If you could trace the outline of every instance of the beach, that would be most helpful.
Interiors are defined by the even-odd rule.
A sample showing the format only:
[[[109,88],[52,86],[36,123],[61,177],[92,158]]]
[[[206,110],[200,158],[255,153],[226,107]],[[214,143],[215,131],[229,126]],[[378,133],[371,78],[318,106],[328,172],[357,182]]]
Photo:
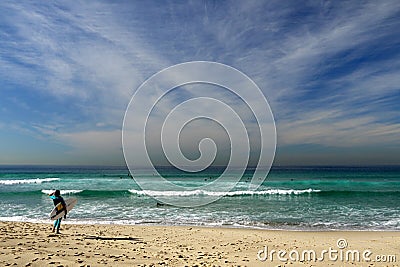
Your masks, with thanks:
[[[218,177],[220,169],[211,169],[204,173],[190,175],[171,169],[163,169],[168,180],[193,191],[166,191],[153,181],[153,173],[146,171],[136,173],[154,187],[152,198],[130,178],[125,167],[96,167],[2,166],[0,170],[0,266],[214,266],[399,266],[400,250],[400,167],[284,167],[274,168],[256,191],[248,190],[253,171],[248,170],[230,192],[204,189],[211,177]],[[59,188],[64,199],[76,198],[78,202],[62,223],[60,236],[51,233],[52,223],[48,216],[54,205],[48,194]],[[214,195],[222,196],[219,200],[204,206],[182,207],[159,203],[157,197],[163,196],[169,199],[181,199],[187,203],[196,203]]]
[[[166,226],[79,224],[62,224],[61,235],[56,235],[51,232],[52,224],[20,222],[4,222],[0,223],[0,241],[1,247],[0,266],[128,266],[399,266],[400,256],[400,232],[380,231],[293,231],[210,227]],[[315,252],[314,260],[311,250]]]
[[[347,267],[400,266],[400,0],[324,1],[159,1],[0,1],[0,266],[55,266],[59,267],[128,266],[202,266]]]

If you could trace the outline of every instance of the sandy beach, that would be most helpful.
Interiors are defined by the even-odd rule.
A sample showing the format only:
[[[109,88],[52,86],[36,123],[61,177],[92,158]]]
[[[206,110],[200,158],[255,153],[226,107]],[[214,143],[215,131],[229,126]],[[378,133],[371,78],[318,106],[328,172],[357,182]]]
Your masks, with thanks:
[[[51,234],[51,224],[44,224],[13,222],[0,222],[0,241],[1,247],[0,266],[126,266],[398,266],[400,259],[400,232],[333,231],[325,232],[277,231],[249,229],[215,228],[164,226],[85,225],[63,224],[60,235]],[[312,251],[316,252],[313,260],[313,255]]]

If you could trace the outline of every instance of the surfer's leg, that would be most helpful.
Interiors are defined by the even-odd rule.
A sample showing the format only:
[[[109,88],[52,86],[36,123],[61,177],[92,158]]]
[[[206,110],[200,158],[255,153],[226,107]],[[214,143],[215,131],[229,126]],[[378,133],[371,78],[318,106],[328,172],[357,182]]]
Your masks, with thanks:
[[[58,223],[58,219],[54,221],[53,225],[52,232],[54,232],[56,228]]]
[[[55,223],[56,233],[59,233],[59,231],[61,223],[61,218],[60,218],[56,220]]]
[[[60,229],[62,218],[59,218],[59,222],[57,230],[58,234]]]

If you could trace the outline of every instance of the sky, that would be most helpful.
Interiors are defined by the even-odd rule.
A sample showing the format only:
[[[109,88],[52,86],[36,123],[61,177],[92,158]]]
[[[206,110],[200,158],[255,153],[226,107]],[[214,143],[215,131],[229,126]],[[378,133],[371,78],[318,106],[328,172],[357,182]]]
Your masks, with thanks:
[[[125,111],[131,98],[139,86],[157,72],[173,65],[190,61],[211,61],[229,65],[243,72],[257,84],[267,99],[275,119],[277,143],[274,165],[400,165],[400,1],[377,1],[48,1],[0,1],[0,18],[0,164],[115,165],[124,165],[121,141],[121,132]],[[187,96],[171,94],[168,105]],[[198,148],[187,146],[185,150],[196,152]]]

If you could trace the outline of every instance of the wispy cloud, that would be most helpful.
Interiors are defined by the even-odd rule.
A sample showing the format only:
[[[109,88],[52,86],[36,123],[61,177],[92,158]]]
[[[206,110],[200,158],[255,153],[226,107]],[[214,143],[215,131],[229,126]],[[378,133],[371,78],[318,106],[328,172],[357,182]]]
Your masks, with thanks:
[[[394,101],[398,100],[399,94],[398,78],[400,74],[397,67],[399,56],[398,52],[388,49],[399,45],[399,39],[392,34],[397,31],[398,23],[395,19],[400,9],[399,4],[394,2],[375,3],[371,2],[364,5],[359,4],[333,7],[328,11],[322,7],[317,10],[330,15],[320,17],[314,13],[310,22],[304,17],[299,19],[303,24],[293,26],[288,34],[282,32],[278,49],[275,38],[272,46],[265,45],[265,61],[256,60],[255,56],[260,57],[259,48],[254,48],[257,52],[250,51],[247,57],[240,59],[245,62],[243,69],[251,65],[255,68],[261,69],[264,77],[256,76],[257,80],[270,98],[278,123],[278,135],[281,145],[292,144],[316,144],[330,146],[344,146],[353,147],[392,143],[398,144],[398,133],[400,125],[393,123],[393,117],[398,111]],[[293,17],[289,17],[284,19],[293,21]],[[285,25],[281,18],[281,25]]]
[[[341,148],[387,145],[399,145],[400,122],[398,117],[400,96],[399,82],[400,72],[400,27],[399,23],[400,4],[396,1],[332,2],[317,2],[297,3],[282,1],[249,1],[222,3],[209,1],[184,3],[169,2],[161,6],[153,1],[116,3],[110,2],[82,2],[62,2],[27,3],[1,2],[0,7],[3,15],[0,20],[0,92],[4,124],[14,120],[14,125],[53,141],[68,144],[77,153],[79,146],[95,154],[100,150],[120,150],[120,144],[116,141],[125,109],[133,92],[149,76],[170,65],[192,60],[210,60],[232,65],[254,79],[269,100],[277,121],[279,146],[289,146],[302,144]]]

